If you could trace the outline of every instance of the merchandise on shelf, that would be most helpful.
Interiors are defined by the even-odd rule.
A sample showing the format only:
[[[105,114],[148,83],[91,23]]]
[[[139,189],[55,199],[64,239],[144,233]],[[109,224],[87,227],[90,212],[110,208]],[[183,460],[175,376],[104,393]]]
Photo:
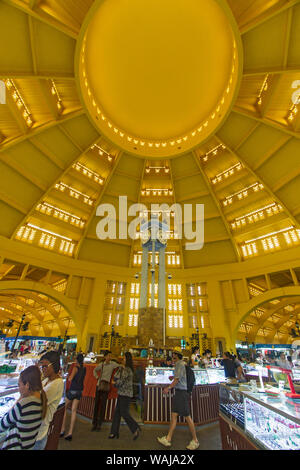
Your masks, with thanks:
[[[284,392],[275,397],[270,397],[266,393],[246,391],[244,386],[244,390],[226,385],[220,385],[220,414],[223,419],[228,419],[235,425],[239,426],[234,429],[240,429],[239,433],[244,436],[245,441],[250,440],[256,448],[271,450],[300,450],[300,405],[286,396]]]
[[[269,372],[267,368],[265,367],[263,367],[258,364],[257,364],[251,363],[253,364],[248,364],[245,366],[246,372],[247,375],[249,376],[258,377],[259,375],[259,368],[261,371],[262,377],[267,378],[268,378],[269,374]]]
[[[19,397],[19,393],[12,393],[8,392],[8,394],[4,396],[0,397],[0,421],[6,413],[11,409],[15,402],[18,398]]]
[[[226,415],[233,422],[243,429],[244,429],[244,424],[245,420],[244,415],[244,397],[242,393],[238,389],[234,387],[229,387],[221,386],[219,391],[220,401],[220,411]]]
[[[295,413],[295,409],[293,409],[293,405],[279,403],[278,405],[272,403],[272,409],[266,406],[270,401],[270,399],[264,403],[260,403],[250,396],[245,396],[244,404],[245,406],[245,429],[248,434],[263,447],[269,450],[300,450],[300,410]],[[297,413],[299,419],[294,419]],[[283,414],[283,408],[287,411]]]
[[[38,357],[36,356],[27,355],[21,357],[17,359],[2,359],[0,362],[0,388],[10,387],[18,385],[18,379],[21,372],[28,367],[37,363]]]
[[[174,368],[150,367],[152,368],[146,368],[145,377],[145,381],[146,385],[160,384],[161,385],[168,385],[172,382],[174,374]],[[196,385],[203,385],[220,383],[225,381],[224,369],[193,369],[195,376],[196,381]]]

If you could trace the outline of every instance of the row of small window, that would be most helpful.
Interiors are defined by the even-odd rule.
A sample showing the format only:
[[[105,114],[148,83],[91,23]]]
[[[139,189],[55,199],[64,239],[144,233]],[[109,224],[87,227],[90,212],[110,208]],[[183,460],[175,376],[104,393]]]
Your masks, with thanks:
[[[171,296],[177,296],[181,297],[182,295],[182,285],[180,284],[168,284],[168,295]]]
[[[123,311],[125,308],[125,297],[106,297],[104,307],[106,310],[109,309],[113,309],[115,305],[115,309],[118,310]]]
[[[180,255],[168,255],[167,253],[166,258],[166,262],[168,266],[180,266]],[[141,266],[142,262],[142,254],[134,254],[133,260],[133,264],[136,266]],[[159,262],[159,256],[157,255],[156,254],[155,259],[156,264],[160,263]],[[152,258],[150,253],[149,258],[149,263],[153,262],[152,261]]]
[[[168,315],[168,327],[171,328],[182,329],[183,327],[183,316],[179,315]],[[130,314],[128,317],[128,326],[131,327],[137,327],[138,325],[138,315],[136,314]]]
[[[300,243],[300,229],[295,229],[274,235],[260,240],[261,244],[261,248],[266,252],[282,248],[281,244],[285,242],[286,246],[297,245]],[[244,257],[254,256],[258,254],[258,240],[252,242],[241,245],[242,253]]]
[[[171,296],[177,296],[181,297],[182,295],[182,285],[180,284],[168,284],[168,295]],[[140,291],[140,283],[131,283],[131,294],[134,295],[139,295]],[[158,293],[158,285],[157,282],[154,286],[154,292],[156,296]],[[152,292],[152,284],[149,284],[149,294],[153,293]]]
[[[188,312],[191,313],[196,313],[197,311],[201,312],[202,311],[206,311],[208,310],[208,306],[207,301],[208,300],[199,298],[197,299],[188,299],[187,304],[188,302]]]
[[[194,315],[193,316],[189,316],[189,328],[195,329],[200,327],[203,329],[207,326],[209,326],[205,324],[209,322],[205,322],[204,316],[201,316],[200,319],[200,326],[198,320],[198,316]]]
[[[126,283],[123,282],[107,281],[107,288],[106,290],[108,294],[112,294],[125,295],[126,291]]]
[[[46,215],[51,216],[58,219],[62,221],[78,227],[82,229],[83,228],[85,227],[86,222],[82,219],[81,218],[63,210],[44,202],[37,205],[36,210]]]
[[[183,303],[182,305],[183,300],[181,299],[168,299],[168,311],[171,312],[182,312],[183,310]]]
[[[187,297],[203,296],[207,295],[206,292],[206,284],[204,283],[199,283],[195,284],[187,284],[186,289],[187,287]]]
[[[123,324],[123,315],[119,314],[115,314],[114,317],[112,312],[111,312],[104,314],[104,325],[112,326],[112,324],[115,326],[122,326]]]
[[[110,326],[114,325],[115,326],[122,326],[123,320],[123,315],[116,314],[113,318],[113,313],[111,312],[112,313],[107,313],[104,318],[104,324]],[[167,323],[169,328],[183,328],[183,316],[181,315],[168,315]],[[128,326],[131,327],[137,327],[138,325],[138,314],[129,313],[128,318]]]
[[[19,230],[15,238],[24,242],[31,243],[35,243],[39,246],[50,250],[54,250],[58,251],[62,254],[68,255],[72,256],[74,252],[75,247],[75,243],[72,242],[72,240],[68,240],[63,238],[46,233],[41,230],[34,229],[28,226],[22,226]]]

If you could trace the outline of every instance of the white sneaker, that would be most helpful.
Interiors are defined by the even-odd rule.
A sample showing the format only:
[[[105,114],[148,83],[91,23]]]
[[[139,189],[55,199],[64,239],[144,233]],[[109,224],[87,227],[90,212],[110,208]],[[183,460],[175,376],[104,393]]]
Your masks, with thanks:
[[[162,436],[164,437],[157,437],[157,441],[161,444],[166,447],[171,447],[171,442],[167,440],[167,436]]]
[[[198,441],[192,440],[186,448],[189,450],[196,450],[199,446],[200,445]]]

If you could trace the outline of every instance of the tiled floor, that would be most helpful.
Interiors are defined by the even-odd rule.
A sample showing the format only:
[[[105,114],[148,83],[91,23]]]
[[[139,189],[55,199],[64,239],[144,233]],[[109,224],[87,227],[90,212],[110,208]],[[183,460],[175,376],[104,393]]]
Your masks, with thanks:
[[[121,425],[120,434],[120,439],[107,439],[110,432],[110,424],[104,424],[100,432],[91,432],[91,425],[90,421],[78,417],[73,435],[73,439],[71,442],[60,439],[59,450],[162,450],[165,448],[157,442],[156,437],[166,435],[168,430],[168,426],[162,425],[141,425],[142,429],[140,437],[134,442],[132,436],[128,428],[125,424]],[[197,428],[197,433],[200,444],[199,450],[221,450],[221,440],[220,436],[219,423],[217,422]],[[191,437],[187,426],[177,426],[174,436],[172,446],[169,450],[184,450],[191,439]]]

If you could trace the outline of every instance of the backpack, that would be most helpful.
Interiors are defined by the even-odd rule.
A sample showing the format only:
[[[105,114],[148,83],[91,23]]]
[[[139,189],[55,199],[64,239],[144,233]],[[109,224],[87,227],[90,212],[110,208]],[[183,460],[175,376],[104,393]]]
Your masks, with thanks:
[[[194,371],[190,367],[186,365],[185,367],[186,369],[187,388],[187,392],[191,394],[196,382],[195,377]]]

